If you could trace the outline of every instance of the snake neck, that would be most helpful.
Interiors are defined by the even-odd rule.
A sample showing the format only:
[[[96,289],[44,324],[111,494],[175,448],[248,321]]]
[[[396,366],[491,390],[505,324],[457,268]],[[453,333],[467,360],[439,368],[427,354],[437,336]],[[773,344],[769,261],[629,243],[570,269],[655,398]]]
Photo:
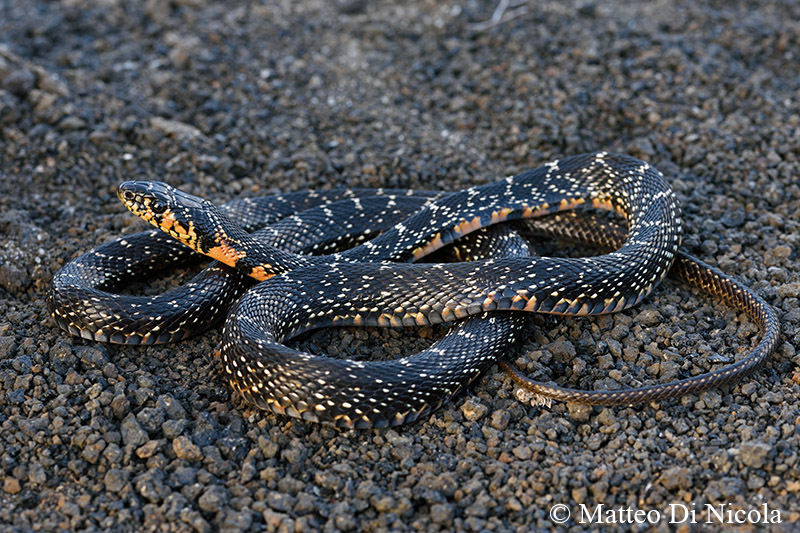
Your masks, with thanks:
[[[232,267],[243,274],[260,281],[266,280],[276,275],[312,264],[312,259],[279,249],[261,242],[231,222],[217,225],[206,246],[196,249],[201,253]]]
[[[307,258],[263,243],[244,230],[223,213],[215,206],[209,202],[201,216],[185,224],[191,230],[178,233],[174,231],[175,223],[168,227],[162,225],[158,227],[194,250],[233,268],[245,275],[261,281],[282,273],[312,264]]]

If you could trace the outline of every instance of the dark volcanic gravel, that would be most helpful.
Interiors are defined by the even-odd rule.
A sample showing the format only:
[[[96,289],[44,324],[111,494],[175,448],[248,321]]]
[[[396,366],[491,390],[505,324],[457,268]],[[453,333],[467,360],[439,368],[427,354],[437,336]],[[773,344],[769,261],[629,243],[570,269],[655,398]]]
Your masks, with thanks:
[[[582,530],[580,507],[658,511],[665,515],[655,528],[668,531],[669,503],[695,507],[700,528],[709,515],[705,504],[780,512],[779,531],[800,529],[800,422],[798,229],[800,217],[800,11],[796,1],[729,2],[512,2],[497,24],[485,24],[497,6],[491,1],[368,2],[364,0],[280,2],[0,0],[0,363],[0,522],[5,530],[307,531],[412,530],[524,531],[557,528],[549,513],[555,503],[573,512],[565,527]],[[47,312],[46,291],[53,273],[73,256],[141,227],[114,197],[117,183],[129,178],[160,179],[220,202],[236,196],[337,185],[456,189],[496,179],[560,156],[599,149],[619,150],[650,161],[666,173],[682,201],[688,251],[747,282],[774,305],[782,321],[783,341],[764,369],[734,387],[636,408],[532,407],[517,402],[510,380],[494,368],[466,394],[426,420],[393,431],[343,432],[257,411],[230,392],[214,356],[219,330],[177,345],[131,349],[85,342],[57,330]],[[528,341],[510,353],[532,376],[572,386],[614,389],[693,375],[741,357],[758,341],[758,330],[742,316],[669,280],[637,309],[611,317],[575,320],[531,319]],[[301,345],[340,354],[385,356],[429,342],[439,331],[408,332],[343,329],[310,335]]]

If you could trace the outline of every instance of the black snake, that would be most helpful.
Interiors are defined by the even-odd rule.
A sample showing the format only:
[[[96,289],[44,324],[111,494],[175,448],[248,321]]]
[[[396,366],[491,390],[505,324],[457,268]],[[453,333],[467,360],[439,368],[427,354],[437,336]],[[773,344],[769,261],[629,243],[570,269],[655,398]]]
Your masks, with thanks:
[[[163,230],[130,236],[75,260],[54,276],[50,307],[58,324],[72,333],[97,340],[136,344],[175,341],[221,320],[232,300],[244,292],[230,313],[223,333],[222,358],[230,382],[246,399],[276,412],[347,427],[371,427],[402,424],[431,412],[460,391],[500,357],[519,329],[519,313],[502,312],[516,310],[568,315],[609,313],[630,307],[648,295],[668,271],[747,312],[764,330],[763,340],[745,359],[716,371],[677,382],[619,391],[577,391],[529,381],[506,363],[500,363],[518,383],[539,397],[616,405],[674,396],[727,382],[755,368],[775,349],[779,326],[772,310],[754,292],[679,251],[681,226],[678,204],[661,174],[647,163],[619,154],[595,153],[562,159],[492,184],[447,194],[363,190],[289,195],[270,200],[275,219],[308,208],[252,235],[248,231],[272,220],[261,200],[244,200],[220,207],[157,182],[127,182],[120,187],[119,197],[131,211]],[[475,315],[423,353],[393,361],[359,362],[310,355],[287,348],[281,343],[307,330],[330,325],[410,326],[450,322]],[[218,264],[178,292],[165,295],[157,302],[106,293],[111,288],[163,265],[165,255],[178,258],[190,251],[180,243],[232,266],[240,275],[230,275]],[[600,256],[576,258],[532,257],[514,230],[494,224],[541,217],[537,230],[616,250]],[[627,220],[627,234],[623,234],[563,213],[586,206],[615,210]],[[461,254],[477,260],[457,263],[411,263],[467,235]],[[300,255],[340,249],[381,232],[378,236],[342,252],[319,256]],[[189,310],[189,301],[211,301],[202,312]],[[247,276],[264,281],[251,289]],[[545,217],[556,213],[567,222]]]

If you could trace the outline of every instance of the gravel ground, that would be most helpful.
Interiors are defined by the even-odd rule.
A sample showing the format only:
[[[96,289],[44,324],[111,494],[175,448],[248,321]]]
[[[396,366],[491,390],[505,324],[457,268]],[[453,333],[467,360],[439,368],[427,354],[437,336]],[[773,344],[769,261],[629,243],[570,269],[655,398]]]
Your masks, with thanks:
[[[4,530],[229,531],[528,530],[593,527],[580,521],[580,506],[663,512],[654,529],[668,531],[669,503],[694,506],[699,529],[710,515],[706,505],[780,512],[779,531],[800,529],[800,407],[796,347],[800,338],[798,242],[800,219],[800,7],[793,0],[748,2],[537,2],[509,7],[496,25],[486,24],[496,7],[494,0],[391,2],[365,0],[282,2],[0,0],[0,259],[0,522]],[[46,311],[46,291],[53,273],[70,259],[98,244],[141,227],[114,197],[117,183],[130,178],[160,179],[215,200],[332,185],[457,189],[495,179],[560,156],[599,149],[622,151],[653,162],[667,174],[683,203],[687,250],[747,282],[776,307],[784,333],[778,351],[761,371],[734,387],[636,408],[530,407],[516,402],[511,381],[494,367],[472,390],[426,420],[397,430],[342,432],[254,410],[230,392],[214,356],[219,330],[177,345],[133,349],[85,342],[57,330]],[[759,340],[756,326],[721,305],[668,280],[639,308],[611,317],[576,320],[531,319],[529,340],[511,354],[533,376],[571,386],[606,388],[656,382],[699,373],[744,355]],[[309,335],[300,345],[335,353],[388,355],[426,342],[439,331],[406,332],[345,329]],[[568,506],[573,518],[557,527],[549,513],[556,503]]]

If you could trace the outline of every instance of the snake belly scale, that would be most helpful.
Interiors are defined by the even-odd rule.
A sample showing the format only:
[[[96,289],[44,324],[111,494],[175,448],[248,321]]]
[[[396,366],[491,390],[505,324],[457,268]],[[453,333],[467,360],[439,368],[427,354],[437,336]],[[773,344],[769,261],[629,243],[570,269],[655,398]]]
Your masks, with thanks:
[[[223,333],[222,350],[224,366],[232,385],[248,400],[276,412],[346,427],[374,427],[406,423],[434,410],[467,385],[503,352],[519,323],[517,310],[574,316],[614,312],[637,304],[663,279],[674,262],[696,264],[679,252],[681,225],[678,204],[660,172],[648,164],[626,156],[604,152],[566,158],[498,182],[437,197],[427,194],[418,199],[420,211],[354,248],[325,256],[299,255],[253,237],[213,204],[156,182],[127,182],[120,187],[120,198],[130,210],[193,249],[225,263],[241,275],[264,281],[244,293],[230,312]],[[287,348],[283,343],[307,330],[332,325],[410,326],[449,322],[480,315],[484,320],[470,320],[420,358],[412,356],[395,361],[357,362],[310,355]],[[627,235],[616,250],[600,256],[577,258],[530,257],[511,231],[484,229],[502,222],[543,217],[585,206],[614,210],[627,220]],[[629,403],[680,394],[725,382],[757,366],[773,349],[778,337],[771,310],[756,295],[748,310],[766,331],[763,342],[750,358],[749,368],[740,368],[706,382],[691,378],[643,395],[639,389],[616,391],[608,398],[603,391],[575,391],[526,381],[505,364],[518,382],[538,395],[591,403]],[[410,264],[471,233],[489,241],[514,243],[507,253],[464,263]],[[81,310],[61,315],[60,325],[74,324]],[[703,265],[686,279],[696,284],[709,270]],[[743,298],[740,291],[727,299],[736,306]],[[140,340],[154,338],[139,331]],[[720,295],[724,290],[711,288],[710,292]]]

